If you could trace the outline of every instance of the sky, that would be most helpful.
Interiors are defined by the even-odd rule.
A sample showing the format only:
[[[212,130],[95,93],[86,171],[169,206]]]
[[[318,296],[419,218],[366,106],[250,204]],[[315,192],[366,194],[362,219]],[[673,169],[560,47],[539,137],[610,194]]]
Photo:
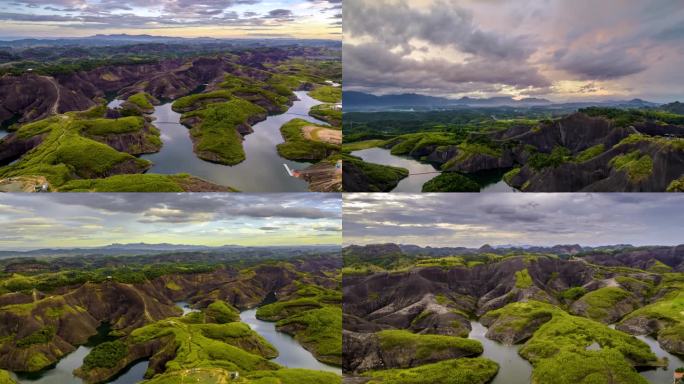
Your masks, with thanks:
[[[345,194],[343,206],[343,236],[345,245],[393,243],[438,247],[451,246],[479,247],[483,245],[529,245],[550,246],[558,244],[577,244],[589,246],[624,244],[641,245],[676,245],[684,243],[684,196],[677,194],[616,193],[572,194],[556,193],[458,194]]]
[[[83,247],[100,246],[115,243],[164,243],[215,246],[232,244],[249,246],[341,244],[341,198],[339,194],[326,194],[308,193],[305,198],[300,194],[200,194],[194,193],[172,194],[139,193],[99,194],[0,194],[0,250],[22,250],[49,247]]]
[[[341,39],[342,0],[0,0],[0,38],[9,39],[24,37],[50,38],[59,37],[80,37],[98,34],[147,34],[161,36],[192,37],[237,38],[281,37]]]
[[[641,98],[656,102],[684,101],[684,3],[679,0],[351,0],[344,0],[344,63],[345,89],[381,94],[416,93],[447,97],[487,97],[509,95],[515,98],[539,97],[558,102]]]

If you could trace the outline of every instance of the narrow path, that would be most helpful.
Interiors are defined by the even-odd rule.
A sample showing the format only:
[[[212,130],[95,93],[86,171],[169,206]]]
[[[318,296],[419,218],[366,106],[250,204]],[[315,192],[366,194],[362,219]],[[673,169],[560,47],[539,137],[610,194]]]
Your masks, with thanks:
[[[54,88],[55,88],[57,95],[56,101],[53,104],[50,110],[51,114],[55,115],[59,114],[58,110],[60,101],[61,99],[61,91],[57,82],[53,77],[49,76],[43,76],[50,81]]]

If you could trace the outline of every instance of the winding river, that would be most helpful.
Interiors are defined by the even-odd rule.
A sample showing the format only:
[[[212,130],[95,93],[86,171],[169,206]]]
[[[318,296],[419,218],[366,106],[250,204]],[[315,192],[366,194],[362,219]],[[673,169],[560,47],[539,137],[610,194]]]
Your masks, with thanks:
[[[422,192],[422,186],[428,181],[438,176],[437,170],[432,165],[419,162],[411,158],[392,155],[390,150],[382,148],[371,148],[352,152],[351,155],[356,156],[367,162],[404,168],[408,170],[410,175],[400,181],[398,185],[391,192]]]
[[[640,340],[649,345],[658,358],[666,357],[668,360],[668,367],[654,369],[638,372],[651,383],[671,383],[673,379],[674,370],[679,367],[684,367],[684,359],[668,352],[661,347],[655,338],[648,336],[635,336]]]
[[[399,182],[399,183],[391,192],[422,192],[422,185],[439,175],[439,170],[430,164],[422,163],[412,158],[392,155],[390,150],[378,147],[350,152],[352,156],[356,156],[367,162],[404,168],[408,170],[410,175]],[[471,177],[481,185],[480,192],[484,193],[497,192],[512,192],[516,190],[505,183],[502,179],[503,173],[499,171],[492,172],[482,172]]]
[[[304,91],[294,92],[298,98],[284,114],[268,116],[266,120],[253,125],[254,132],[244,137],[243,145],[247,160],[234,166],[222,165],[201,160],[195,155],[188,128],[179,123],[181,114],[173,111],[171,103],[155,106],[153,116],[155,120],[154,125],[160,129],[163,148],[157,153],[140,156],[154,163],[148,173],[168,174],[187,173],[217,184],[233,187],[241,191],[276,192],[287,192],[308,191],[308,184],[301,179],[290,177],[282,164],[286,164],[292,169],[303,169],[311,164],[286,160],[278,155],[276,145],[284,142],[279,129],[282,125],[295,118],[299,118],[318,124],[326,125],[328,124],[308,115],[309,110],[314,106],[322,103],[307,95]],[[121,100],[115,100],[108,105],[115,107],[114,102],[121,104]]]
[[[341,368],[332,366],[322,363],[315,359],[313,355],[299,344],[294,338],[282,332],[276,330],[276,323],[263,321],[256,318],[256,309],[242,311],[240,315],[242,321],[250,326],[253,330],[261,335],[268,341],[278,350],[279,354],[273,361],[284,366],[291,368],[303,368],[307,369],[332,372],[341,375]]]
[[[13,375],[16,381],[21,384],[26,384],[30,383],[35,384],[83,384],[84,382],[79,378],[73,375],[73,371],[82,365],[84,359],[93,348],[100,343],[115,339],[107,335],[109,331],[109,327],[103,326],[98,329],[98,334],[91,337],[85,345],[78,346],[76,350],[64,357],[52,366],[37,372],[29,373],[21,373]],[[108,382],[114,384],[132,384],[141,382],[148,366],[148,361],[140,361],[132,365],[125,369],[118,375]]]
[[[521,346],[519,345],[508,346],[484,337],[488,329],[480,323],[475,321],[471,321],[471,331],[468,338],[477,340],[482,343],[484,351],[482,356],[499,363],[499,371],[491,384],[529,384],[531,380],[532,367],[530,363],[522,358],[518,353]]]

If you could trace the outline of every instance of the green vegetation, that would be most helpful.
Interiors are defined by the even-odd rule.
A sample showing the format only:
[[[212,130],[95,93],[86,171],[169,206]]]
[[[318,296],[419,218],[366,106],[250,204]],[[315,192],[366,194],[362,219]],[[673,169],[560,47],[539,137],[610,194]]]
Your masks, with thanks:
[[[524,289],[527,288],[531,287],[533,285],[533,281],[527,269],[523,269],[515,272],[515,276],[516,282],[515,284],[516,288]]]
[[[647,109],[623,109],[613,108],[590,107],[578,110],[592,117],[603,117],[612,121],[614,125],[621,127],[625,127],[640,123],[652,121],[659,121],[670,124],[684,124],[684,115],[663,111]]]
[[[216,300],[207,307],[203,312],[206,316],[208,320],[207,322],[213,322],[221,324],[238,321],[240,320],[239,311],[235,308],[229,304],[225,302],[220,300]]]
[[[292,333],[296,339],[300,343],[313,353],[316,358],[321,361],[329,364],[338,365],[342,365],[342,340],[341,336],[342,324],[342,311],[340,307],[326,306],[322,308],[305,311],[300,314],[294,315],[278,321],[276,325],[279,330],[288,333]]]
[[[604,144],[598,144],[583,151],[576,155],[575,161],[581,163],[589,160],[603,153],[606,149]]]
[[[609,164],[617,170],[626,172],[629,178],[633,182],[638,182],[648,178],[653,173],[653,162],[651,158],[648,154],[643,154],[643,156],[639,150],[635,150],[625,155],[618,155],[611,160]]]
[[[513,303],[484,315],[481,321],[492,323],[497,333],[518,332],[525,330],[534,332],[531,338],[524,344],[518,353],[533,364],[533,381],[539,383],[561,382],[566,383],[585,382],[608,383],[613,378],[619,377],[616,382],[633,383],[643,383],[633,366],[653,366],[658,364],[656,357],[651,351],[648,345],[631,336],[589,319],[571,315],[559,308],[548,304],[535,301]],[[594,381],[581,381],[589,376]]]
[[[154,100],[153,96],[145,92],[141,92],[131,96],[126,100],[131,103],[132,103],[140,108],[145,111],[153,110],[154,106],[151,102]]]
[[[176,350],[173,358],[166,363],[166,372],[196,367],[218,367],[234,371],[252,371],[264,369],[278,369],[277,365],[265,359],[274,356],[275,350],[267,341],[253,331],[245,323],[209,324],[189,324],[176,318],[172,318],[154,323],[134,330],[129,337],[127,343],[133,345],[142,343],[161,338],[171,338]]]
[[[285,142],[277,145],[277,149],[280,156],[290,160],[299,161],[315,161],[322,160],[340,151],[340,146],[320,141],[316,141],[307,139],[304,134],[303,129],[310,126],[325,129],[329,127],[320,126],[301,119],[294,119],[281,126],[281,132]]]
[[[248,383],[255,384],[341,384],[342,378],[334,373],[301,369],[282,369],[275,371],[260,371],[247,374]]]
[[[342,87],[324,86],[317,86],[315,89],[309,92],[309,96],[325,103],[338,103],[342,101]]]
[[[511,304],[499,309],[487,312],[480,320],[484,323],[490,324],[495,322],[493,330],[500,333],[504,333],[509,331],[519,332],[532,327],[536,327],[550,320],[560,310],[547,304],[536,301],[531,301],[527,302],[518,302]]]
[[[579,383],[605,383],[644,384],[649,383],[626,362],[619,351],[611,349],[596,351],[562,351],[548,359],[541,360],[535,367],[533,374],[533,382],[540,383],[574,384]]]
[[[627,146],[633,144],[645,143],[657,146],[659,150],[667,150],[680,151],[684,150],[684,138],[675,138],[659,136],[650,136],[642,134],[631,134],[613,147]]]
[[[591,320],[580,317],[573,316],[549,306],[552,318],[541,326],[525,344],[520,351],[521,356],[530,361],[534,366],[533,377],[542,382],[554,382],[547,381],[549,372],[555,370],[557,372],[564,371],[563,377],[584,377],[595,374],[596,380],[606,380],[610,377],[619,373],[625,377],[639,377],[631,366],[648,366],[657,364],[656,356],[652,353],[648,345],[633,337]],[[603,361],[605,366],[612,369],[596,372],[596,361]],[[599,350],[587,350],[593,344],[597,345]]]
[[[424,133],[418,133],[399,136],[387,141],[386,145],[391,147],[391,153],[398,156],[405,155],[411,155],[428,146],[445,146],[455,144],[456,140],[455,136],[451,134],[426,132]]]
[[[551,117],[550,112],[542,109],[525,111],[525,116],[521,116],[519,111],[511,108],[470,108],[464,109],[441,110],[412,112],[345,112],[344,123],[345,143],[371,139],[388,139],[409,133],[442,132],[453,134],[461,141],[472,133],[493,132],[505,130],[514,127],[522,127],[530,129],[538,125],[541,118]],[[571,110],[558,112],[569,112]]]
[[[342,109],[335,106],[331,104],[321,104],[313,107],[309,110],[309,115],[318,119],[326,122],[333,126],[339,127],[342,122]]]
[[[422,334],[418,335],[404,330],[385,330],[377,333],[383,351],[392,351],[403,354],[410,354],[410,356],[423,360],[429,360],[433,357],[449,351],[458,350],[465,356],[478,355],[483,352],[483,347],[479,341],[470,339],[451,336]]]
[[[467,177],[458,173],[452,172],[445,172],[430,180],[423,185],[422,192],[479,192],[480,188],[479,184]]]
[[[574,301],[578,299],[586,294],[586,289],[582,287],[573,287],[566,290],[565,290],[560,293],[560,297],[566,300],[567,301]]]
[[[199,180],[187,174],[170,175],[150,174],[127,174],[125,175],[118,175],[100,179],[72,180],[61,186],[59,190],[65,192],[179,192],[190,191],[192,186]],[[234,191],[236,190],[226,187],[227,191]]]
[[[192,107],[201,107],[207,104],[227,101],[232,99],[232,93],[227,90],[219,90],[210,92],[194,94],[182,97],[174,101],[172,107],[175,111],[180,112]],[[203,105],[197,105],[200,101]]]
[[[659,340],[666,340],[674,345],[684,343],[684,283],[678,282],[670,283],[666,281],[659,288],[661,294],[664,293],[660,299],[650,304],[636,310],[627,315],[621,320],[620,324],[628,323],[631,321],[656,321],[657,327],[656,331]]]
[[[335,365],[341,365],[342,359],[342,312],[341,307],[342,297],[341,292],[313,285],[299,283],[297,291],[289,297],[279,299],[277,302],[260,307],[257,311],[257,317],[262,320],[277,321],[276,326],[278,330],[290,334],[307,349],[311,351],[318,360]]]
[[[16,384],[15,380],[12,379],[8,371],[0,369],[0,384]]]
[[[666,191],[669,192],[684,192],[684,176],[683,176],[678,179],[672,181],[668,186]]]
[[[375,371],[364,374],[372,379],[367,384],[418,384],[429,383],[452,384],[485,384],[491,381],[498,372],[498,364],[488,359],[482,358],[463,358],[457,359],[447,360],[432,364],[428,364],[413,368],[407,369],[394,369]]]
[[[185,123],[190,119],[197,118],[200,122],[191,128],[191,136],[195,145],[195,150],[199,157],[207,160],[229,165],[235,165],[245,160],[245,154],[242,145],[242,136],[236,129],[238,125],[244,124],[257,116],[265,114],[265,109],[242,99],[233,99],[227,102],[207,104],[203,109],[199,109],[183,114],[182,118]]]
[[[342,151],[346,153],[350,153],[350,152],[373,148],[376,147],[380,147],[386,142],[383,140],[365,140],[367,141],[362,141],[350,143],[344,143],[342,146]]]
[[[615,307],[618,303],[633,297],[632,294],[619,287],[605,287],[589,292],[576,302],[583,306],[586,306],[586,316],[597,321],[604,322],[610,319],[610,310]]]
[[[150,163],[126,153],[118,151],[107,145],[81,135],[104,135],[143,130],[144,123],[141,117],[127,117],[119,119],[106,119],[98,118],[87,120],[79,119],[73,114],[56,116],[21,127],[17,134],[27,137],[38,134],[45,134],[42,143],[21,157],[17,162],[0,169],[0,178],[19,176],[44,176],[53,188],[59,190],[61,186],[72,180],[101,178],[116,173],[135,173],[142,172],[149,167]],[[152,144],[159,143],[157,136]]]
[[[537,152],[532,155],[528,160],[527,164],[531,167],[536,170],[541,170],[548,167],[557,167],[571,160],[572,159],[570,151],[567,148],[558,146],[554,148],[550,154]]]
[[[345,179],[359,178],[365,181],[368,192],[388,192],[395,188],[398,183],[409,175],[408,169],[365,162],[355,157],[345,155],[343,168],[346,168],[344,176]]]
[[[29,356],[26,366],[28,372],[35,372],[45,368],[49,366],[52,362],[41,352],[34,352]]]
[[[35,344],[43,344],[47,343],[51,341],[55,335],[56,329],[51,326],[47,326],[34,332],[27,336],[16,341],[16,346],[20,348],[25,348]]]
[[[95,346],[85,358],[82,367],[83,370],[87,371],[96,368],[113,368],[128,355],[128,347],[122,340],[115,340],[115,341],[105,342]]]
[[[94,136],[101,136],[111,134],[117,134],[135,132],[142,130],[145,122],[142,117],[132,116],[115,119],[106,119],[102,118],[89,120],[78,120],[74,122],[73,127],[87,135]]]
[[[520,167],[516,167],[505,173],[502,178],[506,183],[510,185],[511,184],[513,179],[520,173],[521,169]]]
[[[248,372],[242,373],[236,382],[247,384],[341,384],[342,378],[334,373],[301,369],[294,369],[284,368],[284,369]],[[156,375],[151,379],[143,382],[145,384],[182,384],[190,382],[201,383],[219,383],[232,382],[230,375],[231,371],[221,368],[202,367],[200,368],[184,369],[167,373]]]

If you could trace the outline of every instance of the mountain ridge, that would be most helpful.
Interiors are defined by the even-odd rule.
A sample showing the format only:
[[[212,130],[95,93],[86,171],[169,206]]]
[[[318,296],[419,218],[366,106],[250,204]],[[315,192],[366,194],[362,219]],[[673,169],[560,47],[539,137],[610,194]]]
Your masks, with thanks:
[[[467,96],[456,99],[444,97],[438,97],[412,93],[383,95],[379,96],[367,93],[354,91],[344,91],[343,96],[344,107],[359,110],[373,108],[414,107],[500,107],[504,106],[527,107],[570,106],[584,107],[589,106],[614,106],[637,107],[656,107],[660,104],[636,98],[629,100],[612,100],[589,102],[570,102],[558,103],[542,98],[525,98],[517,100],[510,96],[499,96],[488,98],[472,98]]]

